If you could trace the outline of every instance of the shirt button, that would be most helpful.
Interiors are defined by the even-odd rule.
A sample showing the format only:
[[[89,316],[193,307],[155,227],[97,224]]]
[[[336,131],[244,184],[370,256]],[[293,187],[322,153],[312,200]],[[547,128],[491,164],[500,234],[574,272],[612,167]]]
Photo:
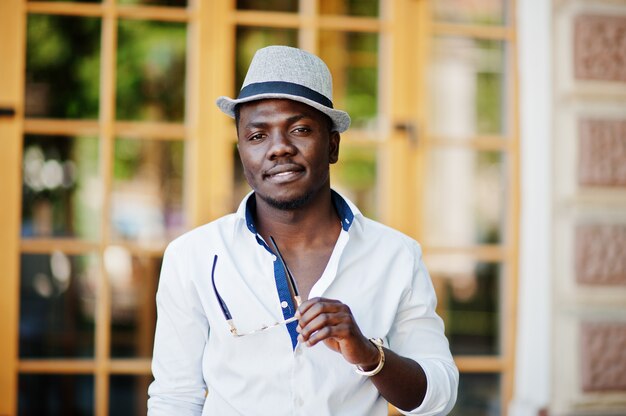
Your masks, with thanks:
[[[282,301],[281,303],[281,307],[284,309],[288,307],[289,306],[287,302],[286,301]]]
[[[303,405],[303,401],[302,398],[298,397],[296,397],[295,400],[295,405],[299,407],[301,407]]]
[[[274,255],[272,255],[272,260],[275,262],[277,259],[278,258]]]

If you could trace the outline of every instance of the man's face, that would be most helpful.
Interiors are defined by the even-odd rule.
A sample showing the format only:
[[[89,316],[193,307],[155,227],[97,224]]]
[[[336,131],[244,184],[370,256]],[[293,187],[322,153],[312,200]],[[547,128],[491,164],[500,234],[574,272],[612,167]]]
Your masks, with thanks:
[[[330,131],[329,122],[324,114],[305,104],[287,99],[268,99],[241,104],[238,129],[238,147],[246,179],[259,198],[274,207],[281,209],[296,209],[303,206],[317,195],[320,190],[329,185],[329,164],[337,162],[340,134]]]

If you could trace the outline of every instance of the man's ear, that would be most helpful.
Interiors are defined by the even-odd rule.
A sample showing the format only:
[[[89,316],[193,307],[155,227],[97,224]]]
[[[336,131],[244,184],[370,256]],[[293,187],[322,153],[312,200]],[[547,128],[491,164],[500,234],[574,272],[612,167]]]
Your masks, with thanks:
[[[340,139],[340,135],[337,131],[330,132],[329,143],[329,160],[330,164],[334,164],[338,161],[339,149]]]

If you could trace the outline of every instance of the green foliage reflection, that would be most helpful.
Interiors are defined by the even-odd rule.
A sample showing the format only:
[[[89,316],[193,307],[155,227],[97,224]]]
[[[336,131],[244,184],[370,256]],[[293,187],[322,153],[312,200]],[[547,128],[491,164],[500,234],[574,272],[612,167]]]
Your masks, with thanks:
[[[96,118],[98,114],[100,47],[100,19],[93,18],[39,15],[29,15],[27,29],[26,70],[26,115],[33,117],[68,118]]]
[[[183,121],[185,112],[184,101],[185,88],[186,29],[184,24],[174,23],[135,21],[120,20],[119,25],[119,32],[117,58],[117,120]]]
[[[237,29],[237,51],[236,62],[235,91],[239,91],[244,80],[249,65],[255,52],[259,49],[271,45],[283,45],[297,47],[297,31],[292,29],[273,29],[249,27],[241,27]]]
[[[476,78],[476,84],[477,92],[475,98],[475,102],[477,114],[477,133],[498,134],[503,133],[503,116],[502,111],[504,103],[503,78],[504,58],[503,43],[487,40],[476,40],[475,43],[480,53],[481,58],[480,65],[477,69]]]

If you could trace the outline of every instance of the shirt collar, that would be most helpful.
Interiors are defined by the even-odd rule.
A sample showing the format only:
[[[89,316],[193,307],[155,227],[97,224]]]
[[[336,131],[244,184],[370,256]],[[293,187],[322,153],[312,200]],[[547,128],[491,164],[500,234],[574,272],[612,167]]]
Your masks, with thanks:
[[[331,195],[332,201],[341,219],[342,229],[347,232],[355,221],[362,216],[362,215],[358,208],[349,200],[334,190],[331,189]],[[244,221],[249,231],[256,235],[257,233],[256,227],[254,221],[253,213],[256,207],[256,200],[254,197],[254,191],[251,191],[242,201],[238,208],[236,215],[240,220]]]

